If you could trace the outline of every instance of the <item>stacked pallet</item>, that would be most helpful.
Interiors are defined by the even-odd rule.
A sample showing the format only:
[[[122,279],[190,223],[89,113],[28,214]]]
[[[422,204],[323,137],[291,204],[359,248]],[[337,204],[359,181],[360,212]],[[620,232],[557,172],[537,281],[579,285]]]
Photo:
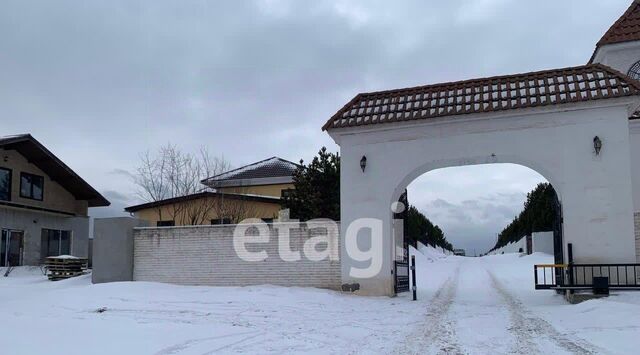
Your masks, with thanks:
[[[87,268],[88,260],[87,258],[81,258],[65,255],[53,257],[47,257],[45,261],[45,265],[47,269],[47,275],[50,281],[54,281],[66,279],[84,274]]]

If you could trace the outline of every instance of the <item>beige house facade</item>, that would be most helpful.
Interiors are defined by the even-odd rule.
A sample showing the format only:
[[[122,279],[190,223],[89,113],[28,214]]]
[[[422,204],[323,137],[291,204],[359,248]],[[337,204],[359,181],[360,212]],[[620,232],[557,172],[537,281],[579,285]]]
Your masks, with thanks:
[[[281,207],[281,197],[289,190],[294,188],[293,181],[293,173],[298,165],[292,162],[277,157],[273,157],[251,164],[202,180],[203,188],[202,192],[195,194],[146,203],[139,205],[127,207],[125,211],[129,212],[136,218],[146,221],[152,226],[175,226],[221,224],[234,224],[248,218],[258,218],[270,223],[277,217]]]
[[[88,207],[108,206],[109,202],[32,136],[26,134],[0,138],[0,266],[38,265],[46,256],[71,255],[86,257],[88,253],[88,238],[89,226]]]

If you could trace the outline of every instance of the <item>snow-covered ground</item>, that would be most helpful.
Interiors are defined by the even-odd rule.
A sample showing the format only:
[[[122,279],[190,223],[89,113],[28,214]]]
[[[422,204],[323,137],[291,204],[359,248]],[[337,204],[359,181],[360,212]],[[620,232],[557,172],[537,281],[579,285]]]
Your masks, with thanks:
[[[446,256],[431,248],[423,248],[416,255],[418,267],[418,302],[412,302],[407,294],[394,298],[359,297],[326,290],[266,286],[235,288],[191,287],[139,282],[91,285],[89,275],[65,281],[50,282],[35,268],[17,268],[9,277],[0,279],[0,354],[119,354],[312,353],[354,354],[457,353],[483,354],[506,353],[619,353],[635,354],[640,344],[640,293],[620,293],[608,298],[570,306],[553,291],[533,291],[532,264],[550,262],[552,258],[544,254],[521,257],[515,254],[473,258]]]

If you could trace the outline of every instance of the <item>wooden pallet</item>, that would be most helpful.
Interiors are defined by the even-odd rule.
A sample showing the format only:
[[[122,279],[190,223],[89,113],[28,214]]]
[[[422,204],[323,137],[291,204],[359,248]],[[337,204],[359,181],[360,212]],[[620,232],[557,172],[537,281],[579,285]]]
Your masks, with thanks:
[[[85,273],[87,269],[88,259],[84,258],[64,258],[48,257],[45,261],[45,265],[47,269],[47,275],[50,280],[54,281],[66,279],[82,275]]]

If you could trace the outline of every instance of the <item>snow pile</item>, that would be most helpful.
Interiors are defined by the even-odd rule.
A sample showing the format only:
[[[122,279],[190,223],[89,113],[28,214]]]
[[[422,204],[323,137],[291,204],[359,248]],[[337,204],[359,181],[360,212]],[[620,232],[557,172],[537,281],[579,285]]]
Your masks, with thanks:
[[[80,258],[75,256],[69,255],[61,255],[57,256],[52,256],[46,258],[48,259],[80,259]]]

